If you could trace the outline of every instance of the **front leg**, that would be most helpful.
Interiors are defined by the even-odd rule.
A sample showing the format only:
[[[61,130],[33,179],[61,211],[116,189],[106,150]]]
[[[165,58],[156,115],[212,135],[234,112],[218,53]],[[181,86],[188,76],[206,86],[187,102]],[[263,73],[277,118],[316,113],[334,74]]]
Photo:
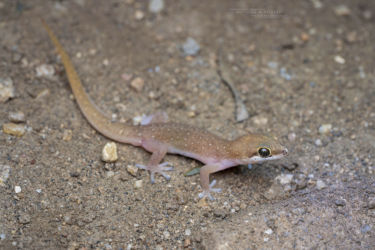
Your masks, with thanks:
[[[219,188],[214,188],[212,187],[216,184],[216,180],[213,180],[211,184],[209,182],[209,175],[216,172],[220,171],[228,167],[220,165],[219,165],[206,165],[201,168],[200,173],[200,178],[201,186],[203,190],[203,192],[199,194],[199,198],[202,198],[207,197],[211,200],[215,199],[212,197],[211,192],[219,192],[222,190]]]
[[[165,179],[169,180],[170,176],[163,172],[168,171],[169,171],[173,169],[172,167],[168,167],[166,166],[170,164],[168,162],[160,163],[166,154],[168,149],[167,146],[157,143],[153,141],[147,141],[142,143],[142,146],[147,150],[151,152],[152,152],[152,154],[147,165],[136,164],[136,167],[144,169],[149,171],[150,172],[151,182],[154,183],[155,181],[155,173],[158,173],[164,176]]]

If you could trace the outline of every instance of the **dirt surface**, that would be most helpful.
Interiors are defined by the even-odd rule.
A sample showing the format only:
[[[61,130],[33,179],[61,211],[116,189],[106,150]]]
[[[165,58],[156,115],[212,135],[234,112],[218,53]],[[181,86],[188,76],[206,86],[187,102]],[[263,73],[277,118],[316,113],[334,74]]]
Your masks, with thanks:
[[[11,112],[24,112],[26,129],[23,136],[17,137],[0,131],[0,249],[171,249],[175,248],[210,249],[304,248],[375,249],[375,49],[375,2],[363,0],[353,1],[320,0],[304,1],[177,1],[167,0],[159,13],[150,13],[148,1],[122,0],[94,1],[0,0],[0,81],[13,81],[15,96],[0,105],[0,126],[17,119],[8,117]],[[162,110],[168,113],[170,120],[197,125],[228,139],[250,132],[258,132],[277,135],[291,153],[286,159],[254,166],[250,169],[243,165],[213,175],[223,191],[215,195],[216,201],[199,201],[199,176],[183,177],[186,171],[202,164],[190,159],[169,154],[165,159],[175,166],[169,182],[158,176],[153,186],[146,171],[138,171],[133,177],[126,166],[147,162],[149,154],[140,148],[117,144],[119,158],[116,163],[104,163],[101,159],[102,148],[109,140],[94,131],[83,117],[74,101],[62,66],[40,22],[40,16],[46,20],[58,36],[69,54],[92,100],[106,114],[114,120],[131,122],[134,117]],[[218,77],[216,60],[220,51],[236,86],[251,116],[246,122],[236,123],[234,117],[234,101],[230,92]],[[201,47],[190,56],[184,55],[183,46],[189,36]],[[145,83],[137,91],[130,83],[139,76]]]

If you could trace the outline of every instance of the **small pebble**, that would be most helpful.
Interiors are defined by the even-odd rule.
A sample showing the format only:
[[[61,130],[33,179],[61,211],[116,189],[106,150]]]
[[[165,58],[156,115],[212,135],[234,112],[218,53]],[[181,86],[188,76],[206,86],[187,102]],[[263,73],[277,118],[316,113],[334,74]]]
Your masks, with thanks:
[[[200,50],[200,46],[193,38],[189,37],[188,37],[184,44],[182,46],[183,51],[186,56],[193,56],[197,54]]]
[[[17,136],[19,137],[24,135],[26,131],[26,129],[24,125],[12,123],[7,123],[3,124],[3,131],[4,133],[12,135]]]
[[[163,234],[163,235],[165,239],[169,239],[170,237],[170,233],[168,231],[164,231]]]
[[[316,139],[315,141],[315,145],[319,147],[323,145],[322,141],[320,139]]]
[[[46,64],[42,64],[36,68],[36,76],[39,77],[51,77],[55,74],[55,70],[53,66],[51,65]]]
[[[48,95],[49,95],[50,91],[49,89],[44,89],[38,93],[37,94],[35,98],[35,99],[39,99],[44,97]]]
[[[106,175],[107,175],[107,178],[110,178],[114,176],[115,174],[115,172],[113,171],[108,171]]]
[[[322,134],[326,134],[330,133],[332,129],[332,125],[330,124],[322,124],[319,128],[319,133]]]
[[[10,167],[9,165],[0,165],[0,186],[5,186],[5,183],[9,177],[11,168]]]
[[[109,64],[109,60],[108,59],[104,59],[103,61],[103,65],[106,66],[110,65]]]
[[[0,78],[0,103],[3,103],[7,101],[7,100],[15,97],[15,90],[14,88],[12,79],[8,77],[9,78]]]
[[[292,79],[292,75],[288,73],[285,67],[281,67],[283,68],[280,68],[280,76],[286,80],[288,80],[288,81]]]
[[[317,179],[316,185],[317,189],[321,190],[327,187],[327,186],[323,181],[319,179],[318,181]]]
[[[288,134],[288,140],[291,142],[295,141],[296,137],[296,134],[295,133],[292,133]]]
[[[136,182],[135,180],[134,187],[137,188],[142,188],[143,184],[143,180],[137,180]]]
[[[133,79],[130,84],[132,88],[138,92],[141,92],[144,86],[144,80],[142,78],[138,77],[134,79]]]
[[[371,11],[370,10],[366,10],[363,12],[363,16],[366,20],[370,20],[371,19],[373,15]]]
[[[164,7],[164,1],[162,0],[150,0],[149,5],[149,11],[152,13],[158,13],[162,11]]]
[[[371,230],[371,226],[366,224],[367,225],[362,226],[360,229],[362,233],[366,233],[370,231]]]
[[[135,177],[136,177],[138,172],[138,168],[132,165],[127,165],[126,169],[128,173]]]
[[[126,73],[125,73],[124,72],[121,76],[122,79],[126,81],[129,81],[132,77],[134,75]]]
[[[350,15],[351,12],[349,8],[345,5],[338,5],[340,6],[336,6],[334,9],[335,14],[338,16],[346,16]]]
[[[72,130],[67,129],[65,130],[64,130],[62,139],[64,140],[62,141],[70,141],[72,138]]]
[[[196,116],[196,115],[195,111],[190,111],[186,114],[189,115],[187,116],[191,118]]]
[[[117,147],[116,143],[112,142],[109,142],[108,144],[107,142],[103,148],[102,153],[102,160],[105,162],[115,162],[118,158],[117,151]]]
[[[19,222],[22,224],[27,224],[31,222],[31,218],[29,214],[23,213],[21,213],[18,218]]]
[[[189,248],[190,245],[191,247],[191,242],[190,238],[186,238],[184,241],[184,248]]]
[[[350,43],[355,43],[353,42],[357,41],[357,35],[356,31],[351,31],[353,32],[349,32],[346,36],[346,41]]]
[[[337,55],[334,57],[334,61],[337,63],[341,64],[345,64],[345,62],[346,62],[344,58],[338,55]]]
[[[300,36],[302,41],[307,42],[309,39],[309,35],[308,34],[304,32],[305,33],[300,34],[302,35]]]
[[[132,119],[134,127],[135,126],[140,125],[142,121],[146,115],[143,114],[142,116],[137,116]]]
[[[20,123],[25,122],[25,116],[23,112],[19,111],[15,112],[10,112],[8,115],[8,119],[12,122],[16,123]]]
[[[319,9],[323,7],[323,5],[321,1],[317,0],[311,0],[312,3],[315,9]]]
[[[263,126],[267,124],[268,122],[268,118],[260,115],[258,115],[251,118],[251,119],[253,123],[259,126]]]
[[[4,240],[6,237],[6,235],[2,233],[1,235],[0,233],[0,240]]]
[[[367,207],[370,209],[375,209],[375,197],[370,197],[368,201]]]
[[[277,175],[276,180],[279,180],[282,185],[290,184],[292,180],[294,175],[292,174],[282,174],[278,176]]]
[[[296,190],[301,190],[307,187],[307,183],[308,184],[306,179],[304,178],[300,178],[302,179],[299,179],[295,181],[296,185]]]
[[[213,211],[213,215],[214,213],[215,217],[222,218],[226,218],[228,216],[228,212],[226,210],[222,209],[216,209]]]
[[[335,200],[335,205],[338,206],[345,206],[346,205],[345,200],[340,199],[336,199],[338,200]]]
[[[15,189],[15,193],[20,193],[22,190],[20,186],[15,186],[14,191]]]
[[[145,14],[140,10],[136,10],[134,16],[136,20],[142,20],[144,18]]]
[[[264,233],[270,235],[274,232],[273,231],[270,227],[269,229],[265,230]]]
[[[200,199],[197,204],[198,207],[201,208],[208,208],[209,206],[208,202],[207,204],[207,199]]]
[[[192,235],[191,234],[191,230],[190,229],[186,229],[185,231],[185,235],[188,236]]]

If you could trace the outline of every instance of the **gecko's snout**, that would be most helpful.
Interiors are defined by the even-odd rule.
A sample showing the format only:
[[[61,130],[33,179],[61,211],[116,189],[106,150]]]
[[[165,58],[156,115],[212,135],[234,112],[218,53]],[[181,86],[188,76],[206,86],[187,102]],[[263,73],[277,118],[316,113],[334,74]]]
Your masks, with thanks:
[[[284,156],[288,155],[288,149],[286,148],[284,148],[282,152],[282,153]]]

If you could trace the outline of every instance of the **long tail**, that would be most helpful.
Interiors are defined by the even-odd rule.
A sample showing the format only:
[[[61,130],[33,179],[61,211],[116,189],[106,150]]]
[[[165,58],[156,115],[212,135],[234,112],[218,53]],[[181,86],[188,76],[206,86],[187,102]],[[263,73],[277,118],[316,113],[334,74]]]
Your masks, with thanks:
[[[83,87],[79,77],[77,73],[74,68],[69,56],[64,49],[60,43],[58,39],[46,22],[42,18],[42,23],[44,27],[48,33],[49,37],[55,46],[63,64],[72,90],[79,107],[81,111],[90,124],[99,132],[105,136],[113,140],[125,143],[130,143],[136,145],[138,144],[139,140],[136,135],[137,127],[132,126],[124,124],[117,123],[113,123],[104,115],[95,106],[86,93]]]

